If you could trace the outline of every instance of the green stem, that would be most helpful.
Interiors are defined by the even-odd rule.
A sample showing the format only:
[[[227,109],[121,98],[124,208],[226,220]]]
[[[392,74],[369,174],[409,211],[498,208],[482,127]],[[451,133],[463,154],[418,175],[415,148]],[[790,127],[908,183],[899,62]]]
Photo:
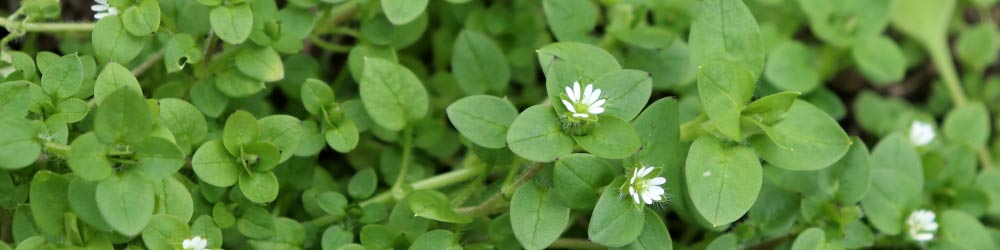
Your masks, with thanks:
[[[412,146],[412,127],[408,126],[403,130],[403,150],[401,159],[401,163],[397,178],[393,186],[391,191],[396,194],[400,196],[406,195],[405,194],[402,189],[402,185],[406,180],[407,172],[411,156]]]
[[[489,214],[494,210],[494,208],[506,202],[520,186],[532,179],[545,165],[541,163],[535,163],[532,167],[527,170],[513,182],[503,186],[499,192],[488,198],[477,206],[458,209],[459,211],[467,214],[473,217],[477,217]]]
[[[165,55],[165,47],[155,54],[146,59],[143,63],[138,66],[131,71],[134,76],[138,77],[157,64],[156,63],[161,61]]]
[[[587,250],[602,250],[607,249],[607,247],[594,243],[588,240],[583,239],[567,238],[559,238],[547,248],[564,249]]]
[[[682,142],[692,141],[706,132],[702,129],[702,125],[708,120],[707,116],[705,114],[701,114],[694,119],[681,125],[680,128],[680,136],[679,140]]]
[[[350,51],[352,47],[333,43],[323,40],[320,36],[313,35],[308,38],[313,44],[327,51],[337,53],[346,53]]]
[[[70,146],[68,145],[50,141],[45,143],[45,148],[47,152],[54,154],[60,157],[64,158],[68,157],[68,155],[70,151]]]
[[[946,46],[946,42],[942,41],[936,45],[928,45],[928,49],[933,62],[940,74],[952,99],[957,107],[961,107],[969,103],[965,95],[959,79],[954,65],[952,61],[950,52]],[[984,146],[976,150],[980,160],[983,169],[989,169],[993,167],[993,163],[989,153],[988,146]]]
[[[30,23],[32,22],[24,23],[10,22],[9,17],[0,16],[0,26],[2,26],[9,30],[13,27],[16,26],[24,31],[33,32],[89,32],[93,30],[95,25],[94,23],[74,23],[70,22],[64,23]]]
[[[419,190],[434,189],[447,186],[468,180],[477,176],[483,173],[484,169],[480,167],[467,167],[431,177],[426,179],[415,182],[412,184],[414,190]],[[379,203],[393,201],[395,200],[390,190],[382,193],[360,203],[362,207],[372,203]]]

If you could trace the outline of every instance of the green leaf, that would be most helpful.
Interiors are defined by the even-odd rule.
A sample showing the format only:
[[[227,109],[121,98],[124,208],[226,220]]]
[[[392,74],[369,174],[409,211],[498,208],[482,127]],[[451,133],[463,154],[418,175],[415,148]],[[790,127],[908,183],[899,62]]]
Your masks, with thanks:
[[[117,15],[105,17],[97,21],[91,36],[95,54],[101,63],[111,61],[123,64],[126,64],[135,58],[142,50],[145,42],[144,38],[138,37],[131,34],[123,27],[121,18]]]
[[[363,199],[371,196],[374,192],[377,186],[377,177],[373,168],[367,168],[360,170],[353,176],[351,178],[348,185],[348,192],[350,196],[356,199]]]
[[[589,1],[581,0],[559,1],[561,0],[542,0],[544,13],[549,27],[559,41],[583,41],[587,40],[587,36],[596,26],[598,22],[599,10],[595,3]]]
[[[704,66],[713,62],[722,61],[733,63],[740,66],[750,74],[750,81],[759,78],[764,65],[764,59],[765,53],[761,41],[759,27],[753,15],[742,0],[707,0],[702,2],[700,10],[691,27],[689,42],[692,51],[691,59],[694,64]]]
[[[955,46],[957,58],[968,67],[975,69],[983,69],[989,66],[992,62],[996,61],[998,53],[1000,53],[1000,37],[996,25],[986,22],[981,22],[962,32],[959,36]]]
[[[249,238],[258,239],[268,238],[276,235],[277,231],[275,220],[270,213],[262,207],[254,205],[247,206],[243,206],[245,210],[243,212],[237,223],[237,227],[238,231]]]
[[[152,217],[148,226],[142,232],[142,240],[149,250],[171,250],[176,249],[178,242],[182,242],[191,236],[191,230],[185,222],[174,216],[163,214],[159,214]]]
[[[905,74],[907,63],[903,52],[895,42],[887,37],[879,35],[867,37],[860,39],[852,46],[851,53],[855,62],[862,73],[870,80],[874,83],[880,85],[887,85],[902,80]]]
[[[210,22],[212,29],[219,38],[224,41],[231,44],[239,44],[245,41],[249,36],[252,30],[253,24],[253,12],[248,4],[236,4],[232,5],[222,5],[212,8],[210,15]]]
[[[192,36],[184,33],[176,33],[167,43],[164,54],[164,64],[168,73],[173,73],[182,70],[188,63],[199,63],[202,59],[202,48],[197,45]]]
[[[560,236],[569,221],[569,208],[562,204],[552,192],[534,183],[530,182],[523,185],[516,191],[511,199],[510,210],[511,225],[516,238],[526,250],[537,250],[546,248]]]
[[[815,170],[827,167],[841,158],[847,151],[851,143],[850,139],[836,121],[831,118],[823,111],[804,101],[796,100],[787,113],[785,119],[773,126],[773,132],[784,139],[784,146],[778,145],[775,141],[764,135],[757,135],[750,138],[751,144],[763,160],[777,167],[793,170]]]
[[[316,198],[319,206],[326,213],[335,217],[342,217],[346,215],[346,209],[348,205],[347,198],[342,194],[338,192],[329,191],[318,194]]]
[[[964,106],[957,107],[948,113],[945,118],[942,129],[945,137],[954,142],[972,149],[979,149],[985,145],[990,135],[990,128],[989,113],[987,109],[982,103],[975,102]]]
[[[814,227],[806,230],[799,234],[796,238],[791,247],[792,250],[819,250],[824,249],[825,240],[825,236],[823,230],[819,228]]]
[[[260,171],[248,172],[244,171],[240,173],[239,180],[239,184],[240,190],[248,200],[257,203],[267,203],[275,200],[277,197],[279,189],[279,184],[277,178],[273,172],[268,171],[258,172]]]
[[[648,166],[658,166],[663,167],[680,164],[682,160],[680,155],[681,147],[679,140],[680,133],[678,115],[678,104],[677,99],[671,98],[663,98],[651,104],[634,120],[632,124],[642,141],[641,149],[636,155],[636,159]]]
[[[67,193],[68,202],[72,212],[77,214],[79,219],[87,225],[102,231],[113,231],[100,212],[96,200],[96,189],[99,182],[93,182],[87,181],[81,178],[75,178],[70,183]]]
[[[0,119],[7,117],[22,118],[26,116],[31,104],[30,87],[32,83],[25,81],[14,81],[8,82],[0,83]]]
[[[620,65],[613,55],[600,48],[589,44],[572,42],[562,42],[547,45],[537,50],[539,63],[546,78],[546,89],[548,96],[554,100],[560,100],[560,94],[564,92],[564,88],[578,81],[584,84],[593,82],[599,77],[611,71],[621,69]],[[557,104],[557,108],[562,106]]]
[[[446,249],[450,250],[461,249],[463,248],[457,244],[455,235],[451,232],[446,230],[434,230],[423,234],[414,241],[408,250],[442,250]]]
[[[271,142],[280,150],[281,156],[279,162],[283,162],[289,159],[294,153],[299,145],[304,132],[300,120],[292,116],[286,115],[273,115],[264,117],[259,120],[260,134],[259,140],[263,142]]]
[[[64,235],[65,221],[63,214],[69,211],[69,205],[67,201],[67,190],[70,184],[69,179],[61,175],[51,172],[43,170],[35,174],[31,181],[29,198],[31,202],[31,213],[38,229],[47,235],[56,236]]]
[[[135,153],[134,157],[138,162],[132,169],[138,172],[142,176],[149,180],[158,180],[169,177],[183,167],[186,161],[184,152],[176,145],[169,140],[157,137],[150,137],[134,147]]]
[[[321,80],[310,78],[305,81],[302,86],[300,96],[306,110],[312,115],[325,117],[331,105],[333,105],[336,100],[333,90],[326,83]]]
[[[202,112],[206,115],[214,118],[219,117],[229,104],[230,99],[217,88],[216,79],[214,78],[209,78],[202,81],[196,82],[190,91],[190,97],[193,104]]]
[[[181,99],[169,98],[159,99],[159,105],[160,111],[159,113],[158,124],[163,126],[170,130],[177,143],[185,154],[189,153],[194,145],[198,145],[207,136],[207,123],[204,117],[195,106]]]
[[[639,150],[642,145],[640,137],[633,127],[628,123],[613,116],[601,116],[599,120],[587,135],[581,136],[573,136],[573,138],[582,148],[595,155],[603,158],[612,159],[621,159],[630,156]]]
[[[658,216],[656,211],[651,210],[644,210],[645,217],[642,232],[635,241],[624,247],[625,249],[634,250],[672,250],[673,248],[671,237],[662,219]]]
[[[280,55],[270,47],[252,46],[248,46],[236,53],[235,60],[235,64],[242,73],[256,80],[266,82],[272,82],[280,80],[285,77],[284,67]]]
[[[573,138],[563,132],[561,122],[554,112],[550,107],[541,105],[535,105],[527,109],[515,118],[508,131],[506,136],[506,140],[511,150],[517,155],[529,160],[539,162],[551,162],[563,155],[571,153],[573,149]]]
[[[328,145],[336,151],[342,153],[346,153],[352,151],[357,146],[359,139],[359,132],[352,121],[347,120],[343,120],[335,127],[328,127],[324,132],[324,138]]]
[[[391,247],[392,239],[395,235],[395,233],[385,226],[378,224],[373,224],[362,227],[360,234],[360,240],[364,247],[363,249],[394,249]],[[343,246],[339,249],[345,249],[346,246]]]
[[[731,140],[738,141],[743,141],[739,123],[740,112],[753,95],[755,81],[748,71],[736,64],[721,62],[712,62],[701,66],[701,70],[698,77],[698,92],[704,112],[720,131]]]
[[[219,91],[227,96],[235,98],[240,98],[247,97],[260,92],[266,88],[264,82],[259,81],[244,74],[236,68],[231,68],[216,75],[214,81],[215,86]]]
[[[615,36],[622,41],[631,45],[651,50],[664,49],[669,48],[673,43],[677,36],[670,30],[662,27],[648,26],[640,26],[627,31],[617,32]]]
[[[596,89],[602,90],[601,99],[606,99],[607,103],[605,111],[602,115],[609,115],[614,116],[626,121],[632,120],[642,109],[648,103],[652,89],[652,79],[649,73],[637,70],[624,69],[626,70],[614,70],[602,75],[594,80],[593,84]]]
[[[489,37],[478,32],[464,29],[457,37],[454,43],[454,51],[452,55],[452,70],[460,88],[467,94],[504,93],[511,78],[510,66],[500,47]]]
[[[340,226],[335,225],[327,228],[323,233],[321,237],[321,242],[322,250],[336,250],[345,245],[349,244],[353,242],[354,236],[353,232],[345,230],[344,228]]]
[[[912,0],[904,4],[891,4],[891,12],[892,24],[897,30],[906,35],[910,36],[932,48],[943,45],[949,23],[956,4],[956,0]]]
[[[119,89],[129,89],[141,94],[142,91],[139,83],[130,70],[115,62],[110,62],[105,67],[97,77],[94,88],[94,98],[99,106],[107,96]]]
[[[146,138],[153,128],[154,118],[145,98],[139,93],[126,88],[121,88],[108,95],[97,109],[94,119],[94,131],[98,138],[106,144],[123,143],[137,144]]]
[[[76,175],[82,179],[90,181],[100,181],[112,175],[112,164],[106,155],[110,149],[98,139],[94,133],[86,133],[76,138],[70,146],[70,151],[67,163]]]
[[[894,133],[882,139],[875,147],[872,152],[872,187],[861,202],[867,218],[874,227],[885,234],[896,235],[902,232],[902,223],[907,215],[903,213],[915,208],[921,198],[923,192],[924,182],[923,168],[920,156],[914,147],[900,133]]]
[[[768,81],[781,90],[802,92],[807,94],[820,85],[821,81],[817,63],[815,50],[798,41],[790,40],[778,45],[769,53],[764,75]]]
[[[409,194],[406,199],[409,207],[413,212],[417,216],[438,221],[459,224],[466,224],[472,222],[472,218],[464,214],[459,213],[449,206],[450,203],[448,197],[438,191],[430,190],[418,190]]]
[[[593,211],[588,227],[588,238],[594,242],[603,245],[611,247],[619,247],[624,246],[636,240],[642,232],[644,223],[643,207],[638,207],[628,199],[620,199],[620,197],[625,196],[616,189],[622,181],[617,181],[605,189]]]
[[[852,137],[852,144],[847,153],[839,160],[831,166],[820,171],[817,184],[829,194],[834,194],[842,204],[854,204],[862,200],[868,192],[871,185],[872,177],[872,161],[867,146],[858,137]]]
[[[123,26],[128,32],[135,36],[147,36],[157,31],[160,25],[161,13],[158,1],[154,0],[143,0],[137,1],[137,5],[130,7],[123,12],[122,17]]]
[[[454,127],[464,136],[474,143],[481,146],[489,148],[503,148],[506,144],[506,136],[510,127],[519,113],[509,100],[492,96],[484,95],[476,95],[460,99],[449,105],[446,110],[448,118]]]
[[[150,184],[137,175],[130,174],[119,176],[113,176],[102,181],[98,184],[96,192],[96,197],[99,210],[112,228],[117,232],[127,236],[134,236],[139,234],[146,226],[150,221],[153,215],[155,201],[154,194]]]
[[[176,178],[169,177],[157,182],[153,182],[153,186],[157,205],[155,211],[156,214],[167,214],[178,218],[185,222],[190,221],[194,211],[194,202],[191,193],[184,184]]]
[[[30,165],[36,161],[43,148],[39,142],[38,137],[41,131],[36,125],[23,118],[2,118],[0,121],[0,131],[4,131],[0,135],[0,168],[9,169],[19,169]]]
[[[563,203],[570,207],[578,209],[587,209],[594,205],[598,198],[597,191],[602,187],[610,183],[612,179],[612,175],[611,166],[605,161],[592,155],[586,154],[571,154],[559,158],[554,165],[552,178],[553,182],[554,190]]]
[[[978,219],[963,212],[955,210],[951,210],[940,213],[940,228],[935,239],[932,243],[932,249],[960,249],[964,250],[983,249],[996,249],[997,245],[987,228],[982,225]]]
[[[381,5],[382,9],[390,22],[395,25],[401,25],[409,23],[414,20],[424,12],[428,4],[429,0],[382,0]]]
[[[78,122],[85,118],[89,111],[88,103],[78,98],[69,98],[61,100],[56,106],[55,113],[48,118],[49,120],[56,119],[66,123],[73,123]]]
[[[192,159],[192,166],[199,179],[214,186],[223,187],[227,187],[236,184],[241,171],[236,159],[227,151],[222,141],[218,140],[213,140],[205,143],[196,151]]]
[[[379,58],[394,62],[398,62],[398,57],[396,52],[392,47],[386,46],[380,46],[372,44],[362,43],[352,48],[348,55],[347,64],[352,76],[355,81],[359,82],[363,75],[365,62],[367,58]]]
[[[412,241],[428,230],[431,220],[416,215],[410,208],[407,201],[399,201],[393,207],[389,216],[387,225],[391,228],[395,228],[407,239]]]
[[[737,145],[733,146],[725,145],[716,138],[709,136],[701,136],[692,145],[685,166],[685,175],[690,197],[698,213],[714,226],[718,226],[733,222],[740,218],[750,209],[757,197],[761,187],[762,179],[762,172],[760,164],[752,150],[744,146]]]
[[[427,115],[429,106],[428,95],[420,79],[404,66],[380,58],[366,58],[364,70],[360,85],[360,94],[365,108],[375,123],[384,128],[394,131],[398,131]]]
[[[800,94],[799,92],[787,91],[766,96],[758,99],[747,105],[742,112],[742,115],[747,116],[753,116],[761,122],[766,124],[770,124],[784,119],[787,112],[793,105]]]
[[[55,99],[63,99],[74,95],[79,89],[83,82],[84,72],[82,62],[77,54],[70,54],[62,57],[54,62],[45,69],[41,78],[40,83],[45,93],[51,96]]]
[[[258,140],[260,136],[260,126],[253,114],[243,110],[238,110],[230,115],[227,119],[223,131],[223,142],[228,152],[232,155],[237,156],[241,155],[241,148]]]
[[[626,68],[638,69],[653,73],[653,87],[658,90],[669,89],[685,86],[696,78],[698,71],[696,66],[691,63],[690,58],[690,51],[687,43],[683,41],[679,40],[674,42],[667,48],[656,50],[651,50],[636,48],[627,51],[625,57],[629,59],[624,62]]]

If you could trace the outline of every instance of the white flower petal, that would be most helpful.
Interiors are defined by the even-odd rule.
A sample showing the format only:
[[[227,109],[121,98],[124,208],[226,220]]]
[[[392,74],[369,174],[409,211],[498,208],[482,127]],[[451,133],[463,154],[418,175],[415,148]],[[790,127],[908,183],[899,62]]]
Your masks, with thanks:
[[[641,203],[638,193],[632,192],[631,195],[633,199],[636,204],[641,204]]]
[[[600,99],[590,104],[591,107],[599,107],[603,106],[606,102],[606,99]]]
[[[665,193],[664,189],[658,186],[647,186],[645,191],[643,192],[650,195],[659,196],[664,194]]]
[[[640,169],[639,175],[643,177],[647,175],[652,172],[654,168],[650,167],[644,167]]]
[[[632,176],[630,182],[630,184],[634,184],[637,176],[638,176],[638,172],[639,168],[634,168],[633,171]]]
[[[574,95],[573,89],[568,86],[564,88],[566,89],[565,90],[566,94],[569,98],[575,102],[578,100],[574,100],[575,96]]]
[[[595,103],[595,101],[598,101],[602,92],[602,90],[601,89],[597,89],[593,91],[593,92],[586,101],[586,103],[591,104]]]
[[[663,184],[666,183],[666,179],[663,177],[655,177],[657,178],[650,179],[647,183],[647,185],[653,185],[658,186]]]
[[[562,102],[569,112],[576,113],[577,111],[575,109],[574,105],[568,101],[564,100],[562,100]]]
[[[590,107],[589,109],[588,107],[588,112],[592,114],[600,114],[604,112],[605,110],[604,108],[600,107]]]
[[[92,5],[91,8],[92,11],[98,12],[107,11],[110,7],[107,5]]]
[[[593,85],[591,84],[587,84],[584,91],[582,94],[583,94],[583,98],[582,99],[584,103],[589,103],[585,101],[587,100],[592,96],[593,90]]]
[[[572,100],[573,98],[574,102],[580,102],[581,99],[582,101],[581,94],[581,87],[579,82],[574,82],[573,88],[573,92],[574,94]]]
[[[653,203],[652,198],[648,195],[644,194],[643,193],[642,198],[645,204],[651,204]]]
[[[96,13],[94,16],[95,19],[101,19],[103,18],[112,15],[109,13]]]
[[[663,200],[663,196],[661,195],[657,195],[650,197],[655,201],[659,201]]]
[[[581,113],[575,113],[574,112],[573,117],[586,118],[590,117],[589,116],[589,114]]]

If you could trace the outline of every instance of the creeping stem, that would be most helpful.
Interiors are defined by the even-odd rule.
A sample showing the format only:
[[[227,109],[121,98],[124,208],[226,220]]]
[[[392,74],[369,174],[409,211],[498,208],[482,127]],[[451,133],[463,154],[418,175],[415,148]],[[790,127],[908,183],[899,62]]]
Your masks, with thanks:
[[[946,42],[942,41],[933,45],[928,45],[929,53],[935,66],[940,74],[951,97],[956,107],[961,107],[967,104],[968,102],[961,85],[954,66],[950,52],[945,46]],[[994,167],[987,145],[976,150],[980,160],[982,168],[987,169]]]
[[[40,23],[30,22],[19,23],[15,21],[13,22],[8,19],[8,17],[0,16],[0,26],[4,27],[9,30],[17,26],[20,30],[28,32],[89,32],[93,30],[95,25],[94,23],[82,22],[79,23],[75,22]]]

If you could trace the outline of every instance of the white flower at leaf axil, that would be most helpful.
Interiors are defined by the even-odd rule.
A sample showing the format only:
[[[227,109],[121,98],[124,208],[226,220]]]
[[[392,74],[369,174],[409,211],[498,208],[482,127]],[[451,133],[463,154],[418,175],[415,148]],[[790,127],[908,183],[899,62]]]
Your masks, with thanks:
[[[578,119],[595,120],[597,115],[603,113],[605,110],[603,106],[606,102],[606,99],[600,99],[601,91],[603,90],[594,88],[593,84],[587,84],[582,90],[580,82],[574,82],[572,88],[568,87],[565,87],[565,96],[563,96],[562,102],[567,110],[571,113],[571,119]]]
[[[98,20],[108,16],[113,16],[118,14],[117,8],[109,6],[108,0],[95,0],[95,4],[91,6],[91,10],[95,12],[94,18]]]
[[[909,138],[912,143],[917,146],[924,146],[930,143],[935,139],[936,135],[934,129],[932,125],[928,123],[920,121],[914,121],[911,125],[909,131]]]
[[[629,173],[629,179],[625,184],[627,187],[628,192],[637,206],[640,206],[644,204],[649,205],[653,204],[655,202],[663,201],[665,192],[663,188],[659,186],[666,183],[666,178],[655,175],[650,175],[654,169],[653,167],[641,166],[632,169]]]
[[[918,210],[911,213],[905,222],[907,223],[909,236],[914,240],[920,242],[926,242],[932,240],[938,228],[938,225],[935,220],[936,216],[934,212],[927,210]]]
[[[184,240],[182,244],[183,250],[204,250],[206,249],[208,244],[207,239],[204,238],[200,236],[195,236],[195,237],[188,239]]]

